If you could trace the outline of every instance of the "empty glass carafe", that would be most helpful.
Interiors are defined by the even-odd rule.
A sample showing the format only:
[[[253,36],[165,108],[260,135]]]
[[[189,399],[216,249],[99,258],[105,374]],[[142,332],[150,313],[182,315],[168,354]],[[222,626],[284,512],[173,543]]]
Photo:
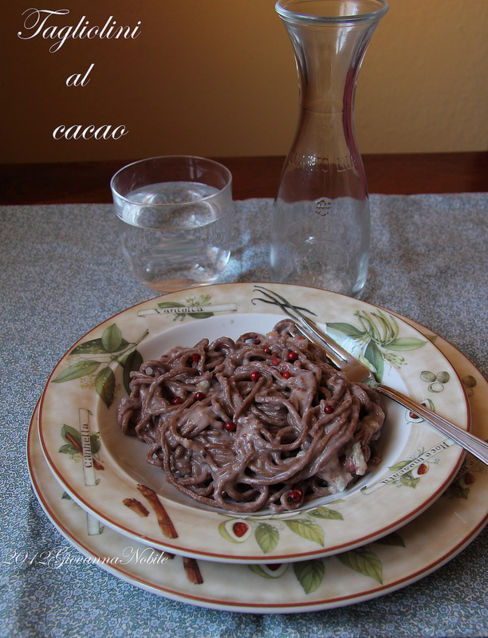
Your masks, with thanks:
[[[359,297],[364,289],[368,271],[370,216],[366,177],[354,130],[354,101],[358,72],[371,37],[379,21],[389,8],[384,0],[278,0],[275,8],[285,25],[294,49],[300,94],[300,115],[296,134],[284,165],[273,211],[271,263],[274,278],[278,281],[311,285]]]

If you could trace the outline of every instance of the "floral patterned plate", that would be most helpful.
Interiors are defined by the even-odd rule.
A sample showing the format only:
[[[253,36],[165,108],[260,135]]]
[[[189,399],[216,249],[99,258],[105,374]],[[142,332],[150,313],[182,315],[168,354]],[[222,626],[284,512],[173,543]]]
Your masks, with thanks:
[[[99,566],[116,576],[137,586],[168,598],[215,609],[258,613],[284,613],[314,611],[342,606],[374,598],[403,587],[433,572],[463,550],[483,528],[488,519],[488,468],[469,455],[457,476],[443,495],[425,512],[400,530],[368,545],[334,556],[278,565],[244,565],[220,563],[166,555],[102,526],[69,498],[52,475],[43,457],[37,435],[37,421],[33,418],[28,437],[28,461],[33,487],[47,515],[63,536],[84,555],[71,556],[69,546],[52,558],[57,561],[82,560]],[[488,410],[488,383],[464,356],[439,337],[436,343],[450,358],[467,389],[470,399],[474,433],[483,438],[488,439],[488,424],[485,417]]]
[[[430,506],[448,486],[463,460],[462,450],[425,423],[396,404],[387,403],[388,416],[382,437],[381,464],[349,491],[317,501],[297,511],[278,514],[266,512],[244,516],[201,506],[187,498],[167,483],[163,471],[145,462],[146,445],[121,433],[116,420],[117,405],[126,391],[129,375],[145,358],[155,358],[174,345],[193,345],[203,337],[236,336],[249,331],[267,332],[279,319],[280,308],[270,303],[266,287],[254,284],[224,284],[174,293],[136,305],[103,322],[78,341],[54,368],[42,397],[39,412],[40,441],[48,465],[67,493],[86,510],[108,526],[150,546],[173,553],[209,560],[267,564],[308,559],[350,550],[393,532]],[[373,368],[385,382],[404,391],[466,428],[468,421],[467,399],[455,370],[434,344],[400,318],[370,304],[322,290],[288,285],[271,284],[273,290],[315,318]]]

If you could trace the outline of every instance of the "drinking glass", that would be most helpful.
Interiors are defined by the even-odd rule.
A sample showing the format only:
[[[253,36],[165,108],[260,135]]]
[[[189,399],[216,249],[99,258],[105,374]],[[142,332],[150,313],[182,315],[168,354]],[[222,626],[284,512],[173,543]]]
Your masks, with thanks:
[[[156,157],[140,160],[123,167],[113,176],[110,184],[116,213],[121,225],[121,243],[123,252],[136,277],[153,292],[164,294],[178,289],[208,284],[216,281],[230,259],[230,229],[232,209],[232,177],[230,171],[220,163],[203,157],[175,155]]]

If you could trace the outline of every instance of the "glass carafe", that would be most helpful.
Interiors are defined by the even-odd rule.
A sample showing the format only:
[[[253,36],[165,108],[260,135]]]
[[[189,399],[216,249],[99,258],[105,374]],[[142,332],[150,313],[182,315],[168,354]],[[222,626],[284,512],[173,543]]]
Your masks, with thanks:
[[[354,130],[354,100],[358,73],[371,36],[388,7],[385,0],[279,0],[274,7],[284,23],[293,46],[297,69],[300,100],[300,116],[294,140],[284,164],[273,211],[271,262],[274,280],[315,286],[359,297],[366,283],[368,267],[370,224],[369,204],[366,177]]]

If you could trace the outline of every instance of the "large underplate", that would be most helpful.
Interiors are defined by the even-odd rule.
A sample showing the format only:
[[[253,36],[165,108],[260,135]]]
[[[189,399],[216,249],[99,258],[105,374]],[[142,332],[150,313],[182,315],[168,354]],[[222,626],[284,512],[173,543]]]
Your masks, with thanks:
[[[263,291],[251,284],[229,284],[189,290],[150,300],[119,313],[85,335],[57,364],[42,395],[39,413],[40,441],[47,461],[55,476],[74,500],[101,521],[127,536],[162,550],[206,560],[267,563],[302,560],[346,551],[387,535],[421,513],[436,500],[452,480],[462,460],[462,450],[425,423],[392,402],[386,405],[388,416],[382,439],[382,463],[353,489],[311,504],[300,511],[274,515],[268,512],[243,516],[204,507],[184,496],[166,482],[164,472],[145,462],[146,445],[121,433],[116,422],[117,405],[124,394],[124,374],[142,359],[157,358],[172,345],[193,345],[202,337],[236,336],[249,331],[267,332],[279,318],[280,308],[264,303]],[[432,342],[400,318],[369,304],[337,294],[311,288],[272,284],[290,303],[309,310],[337,336],[346,337],[344,344],[375,364],[384,382],[428,403],[435,409],[466,429],[469,417],[465,393],[453,367]]]
[[[277,566],[227,564],[176,557],[171,560],[144,545],[133,541],[107,527],[103,528],[63,493],[44,460],[37,436],[37,422],[33,419],[28,438],[28,462],[34,489],[46,513],[57,528],[84,556],[79,558],[103,568],[121,579],[165,597],[210,608],[244,612],[265,613],[302,612],[333,608],[374,598],[403,587],[431,573],[458,554],[483,528],[488,519],[488,469],[469,454],[459,473],[446,492],[423,514],[397,532],[378,542],[332,557]],[[464,356],[439,337],[436,342],[449,357],[469,391],[474,433],[485,440],[488,436],[488,424],[485,417],[488,410],[488,383]],[[68,548],[52,558],[60,564],[75,559]]]

